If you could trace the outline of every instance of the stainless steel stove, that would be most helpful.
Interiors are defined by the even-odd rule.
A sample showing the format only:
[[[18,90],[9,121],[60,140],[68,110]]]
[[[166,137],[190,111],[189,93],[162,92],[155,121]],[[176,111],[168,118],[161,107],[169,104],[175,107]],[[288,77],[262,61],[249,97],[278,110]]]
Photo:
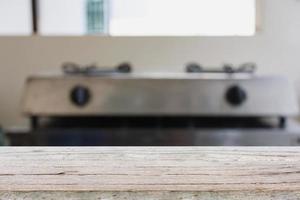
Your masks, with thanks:
[[[258,146],[297,145],[300,141],[300,130],[297,125],[291,127],[292,122],[291,118],[298,115],[298,104],[294,89],[286,78],[278,76],[255,76],[255,66],[251,64],[245,64],[239,67],[225,66],[219,69],[206,69],[197,64],[188,64],[185,72],[179,74],[145,73],[134,73],[130,64],[123,64],[114,69],[104,69],[93,66],[82,67],[72,64],[63,65],[64,74],[48,76],[42,75],[30,77],[27,81],[23,100],[23,111],[32,121],[31,131],[34,145],[108,145],[112,146],[141,145],[154,146],[177,145],[253,145]]]

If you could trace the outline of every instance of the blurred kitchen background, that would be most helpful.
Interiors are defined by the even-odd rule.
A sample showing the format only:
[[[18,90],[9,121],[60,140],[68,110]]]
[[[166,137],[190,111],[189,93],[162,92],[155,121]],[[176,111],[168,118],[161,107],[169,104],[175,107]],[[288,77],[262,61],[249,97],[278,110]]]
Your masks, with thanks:
[[[230,74],[243,63],[256,69],[255,75],[263,77],[277,75],[286,78],[294,89],[298,106],[300,95],[300,0],[294,0],[102,0],[0,0],[0,124],[3,132],[14,135],[15,144],[7,139],[8,144],[27,145],[192,145],[298,145],[300,141],[300,133],[297,128],[298,115],[293,112],[297,110],[289,98],[285,102],[288,111],[282,113],[275,112],[281,123],[284,117],[292,117],[294,129],[291,135],[286,136],[273,127],[272,131],[267,130],[268,134],[261,139],[258,135],[265,134],[266,129],[261,130],[261,126],[255,127],[260,132],[250,133],[241,139],[239,133],[247,127],[239,127],[232,132],[232,127],[219,127],[215,121],[206,119],[205,124],[213,124],[198,131],[202,142],[196,142],[194,134],[192,138],[182,130],[190,130],[190,125],[178,128],[172,125],[182,122],[188,125],[191,120],[198,125],[197,113],[193,113],[193,119],[186,113],[177,117],[172,114],[172,119],[166,119],[167,114],[146,116],[150,113],[143,113],[142,120],[155,120],[156,130],[149,129],[142,131],[145,136],[140,140],[134,138],[141,136],[133,131],[131,136],[130,130],[114,136],[117,142],[103,142],[107,136],[99,136],[93,128],[93,136],[89,138],[70,136],[70,129],[61,131],[64,133],[68,132],[68,136],[48,139],[43,138],[41,143],[36,142],[32,135],[29,140],[24,134],[31,131],[38,134],[34,129],[31,117],[23,113],[22,100],[26,91],[26,79],[42,72],[57,74],[62,73],[61,66],[67,62],[72,62],[71,67],[80,67],[90,65],[109,68],[123,63],[136,73],[145,76],[159,72],[159,80],[166,78],[171,74],[185,74],[183,79],[190,79],[186,73],[186,64],[195,62],[194,69],[221,69]],[[279,85],[277,89],[282,91],[282,95],[274,96],[268,100],[264,99],[264,103],[269,104],[279,101],[285,93],[285,86]],[[159,124],[169,120],[175,131],[157,131]],[[229,112],[225,124],[230,120],[238,120],[234,108],[233,112]],[[274,85],[278,86],[276,81],[266,84],[265,96]],[[220,136],[211,136],[206,129],[216,129]],[[242,120],[253,120],[253,114],[246,113]],[[86,142],[82,140],[89,141],[102,140],[100,143]],[[222,110],[220,118],[227,117]],[[203,119],[203,115],[199,109],[199,117]],[[110,125],[114,119],[106,119]],[[113,126],[120,126],[120,120]],[[195,93],[196,85],[190,93]],[[86,117],[82,120],[94,121]],[[255,117],[261,117],[259,112]],[[233,83],[238,86],[238,81]],[[273,142],[270,138],[275,138]]]

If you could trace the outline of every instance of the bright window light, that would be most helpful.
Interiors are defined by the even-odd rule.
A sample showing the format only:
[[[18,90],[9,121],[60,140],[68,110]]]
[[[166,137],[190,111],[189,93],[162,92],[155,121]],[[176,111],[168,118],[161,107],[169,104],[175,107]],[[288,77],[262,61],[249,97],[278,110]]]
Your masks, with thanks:
[[[255,34],[256,24],[256,0],[39,0],[39,32],[43,35],[74,35],[97,34],[116,36],[251,36]]]
[[[116,36],[199,36],[230,36],[234,35],[245,36],[255,35],[255,0],[125,0],[111,0],[110,34]]]
[[[39,33],[42,35],[84,35],[86,32],[86,27],[85,4],[85,0],[39,0]]]
[[[31,5],[31,1],[29,0],[0,0],[0,35],[31,35],[32,33],[32,22]]]

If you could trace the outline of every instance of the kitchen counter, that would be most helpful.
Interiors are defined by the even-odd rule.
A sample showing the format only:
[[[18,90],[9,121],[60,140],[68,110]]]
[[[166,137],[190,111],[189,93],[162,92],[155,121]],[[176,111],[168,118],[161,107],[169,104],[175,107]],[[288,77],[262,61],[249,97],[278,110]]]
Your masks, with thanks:
[[[156,147],[98,148],[48,148],[36,147],[18,148],[2,147],[0,151],[0,199],[73,199],[120,199],[124,200],[135,199],[194,199],[216,200],[221,199],[235,200],[240,199],[246,200],[255,199],[300,199],[300,148],[281,148],[277,147],[267,148],[225,147],[186,147],[162,148]]]

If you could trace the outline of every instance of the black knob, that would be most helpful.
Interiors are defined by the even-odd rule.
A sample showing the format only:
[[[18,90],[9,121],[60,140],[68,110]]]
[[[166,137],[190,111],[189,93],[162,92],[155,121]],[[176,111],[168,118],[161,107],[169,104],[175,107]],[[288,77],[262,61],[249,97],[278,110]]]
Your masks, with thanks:
[[[90,101],[91,97],[91,93],[89,89],[87,87],[83,86],[75,86],[71,91],[70,96],[71,102],[75,105],[79,107],[83,107],[87,105]]]
[[[233,106],[239,106],[243,104],[247,99],[247,94],[245,90],[239,86],[233,86],[229,88],[226,93],[226,99],[229,104]]]
[[[132,71],[132,67],[130,63],[124,63],[120,64],[117,68],[117,72],[122,73],[131,73]]]
[[[187,65],[186,68],[186,72],[189,73],[201,73],[203,70],[202,66],[196,63],[191,63]]]

